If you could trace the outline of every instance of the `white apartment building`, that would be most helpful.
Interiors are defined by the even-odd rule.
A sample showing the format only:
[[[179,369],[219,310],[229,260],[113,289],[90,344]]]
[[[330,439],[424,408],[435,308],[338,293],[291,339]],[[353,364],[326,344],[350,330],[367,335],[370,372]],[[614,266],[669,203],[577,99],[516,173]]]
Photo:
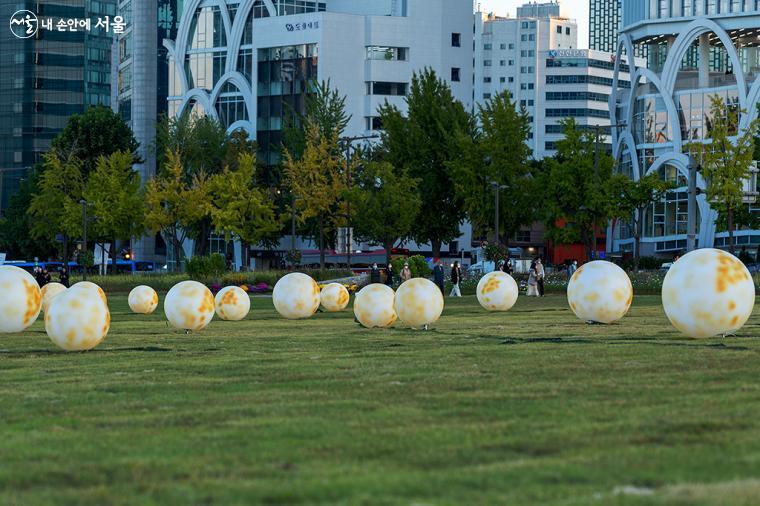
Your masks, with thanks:
[[[577,48],[577,22],[561,14],[560,4],[555,3],[542,4],[527,4],[518,9],[518,18],[504,18],[476,13],[476,25],[474,101],[480,103],[507,89],[512,96],[528,113],[532,127],[530,142],[535,158],[539,159],[555,154],[555,142],[562,138],[560,121],[573,116],[579,125],[591,127],[601,126],[606,139],[609,134],[609,120],[608,101],[611,93],[615,66],[613,54]],[[620,85],[625,86],[626,74],[620,74]]]

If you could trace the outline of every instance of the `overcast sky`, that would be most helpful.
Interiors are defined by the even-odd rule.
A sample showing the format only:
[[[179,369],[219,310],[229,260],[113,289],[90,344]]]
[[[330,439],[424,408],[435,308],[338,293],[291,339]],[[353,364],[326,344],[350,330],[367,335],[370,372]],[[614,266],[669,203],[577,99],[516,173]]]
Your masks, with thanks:
[[[560,0],[561,9],[564,16],[575,19],[578,24],[579,34],[579,48],[588,48],[588,22],[589,0]],[[483,12],[493,12],[498,15],[503,16],[508,15],[513,18],[516,14],[516,8],[522,4],[529,3],[528,0],[475,0],[477,5],[479,3]],[[538,3],[542,3],[546,0],[542,0]]]

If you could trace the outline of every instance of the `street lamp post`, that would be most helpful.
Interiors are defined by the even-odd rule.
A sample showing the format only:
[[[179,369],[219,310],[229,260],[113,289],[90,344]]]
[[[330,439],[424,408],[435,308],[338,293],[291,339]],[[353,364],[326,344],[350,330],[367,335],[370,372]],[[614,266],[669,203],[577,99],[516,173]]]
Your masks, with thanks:
[[[687,252],[693,251],[696,247],[696,209],[697,205],[696,200],[698,193],[696,183],[697,173],[701,168],[696,159],[690,155],[688,169],[689,173],[688,186],[687,217]]]
[[[87,234],[88,222],[87,209],[90,203],[83,199],[79,201],[82,206],[83,214],[83,242],[82,247],[83,265],[83,281],[86,281],[86,265],[84,265],[85,260],[84,256],[87,251]]]
[[[346,187],[349,192],[351,188],[351,150],[353,142],[363,140],[378,139],[380,135],[374,134],[375,135],[357,136],[345,136],[340,138],[341,141],[346,143]],[[351,269],[352,238],[351,227],[351,211],[350,200],[346,202],[347,220],[346,229],[347,251],[347,261],[348,269]]]

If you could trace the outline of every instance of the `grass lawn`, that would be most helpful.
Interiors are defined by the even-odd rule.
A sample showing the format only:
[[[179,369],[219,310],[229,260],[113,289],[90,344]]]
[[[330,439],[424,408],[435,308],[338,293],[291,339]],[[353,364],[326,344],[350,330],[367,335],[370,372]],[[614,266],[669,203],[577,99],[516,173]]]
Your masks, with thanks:
[[[760,494],[760,316],[755,315],[737,338],[696,340],[682,338],[667,322],[657,296],[637,297],[629,314],[619,325],[587,327],[568,310],[564,296],[552,295],[542,300],[521,298],[511,312],[493,315],[481,310],[474,298],[448,299],[443,318],[427,333],[404,329],[366,330],[353,323],[351,313],[321,314],[303,322],[278,319],[269,298],[255,298],[249,320],[235,323],[215,320],[205,331],[191,336],[167,327],[161,307],[150,317],[129,314],[125,297],[110,297],[113,324],[107,340],[91,353],[57,352],[39,321],[24,334],[0,336],[0,504],[425,504],[569,504],[759,504]]]

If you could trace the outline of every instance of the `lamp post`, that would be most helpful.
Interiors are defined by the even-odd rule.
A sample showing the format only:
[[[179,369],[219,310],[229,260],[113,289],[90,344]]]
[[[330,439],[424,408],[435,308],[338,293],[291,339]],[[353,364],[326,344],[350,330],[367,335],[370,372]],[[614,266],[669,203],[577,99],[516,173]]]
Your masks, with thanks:
[[[83,199],[81,199],[80,204],[82,205],[83,219],[83,238],[82,251],[83,257],[87,251],[87,236],[88,220],[87,209],[92,204]],[[83,281],[86,281],[86,265],[84,265],[85,258],[83,258]]]
[[[339,140],[346,143],[346,187],[349,192],[351,188],[351,150],[353,142],[363,140],[378,139],[380,135],[374,134],[375,135],[357,136],[345,136],[340,138]],[[351,269],[352,238],[351,227],[351,211],[350,200],[346,202],[347,220],[346,228],[347,252],[347,261],[348,269]]]
[[[689,173],[688,186],[687,215],[687,252],[693,251],[696,247],[696,208],[697,206],[696,199],[699,192],[696,185],[697,173],[701,170],[701,166],[693,156],[690,155],[688,169]]]

